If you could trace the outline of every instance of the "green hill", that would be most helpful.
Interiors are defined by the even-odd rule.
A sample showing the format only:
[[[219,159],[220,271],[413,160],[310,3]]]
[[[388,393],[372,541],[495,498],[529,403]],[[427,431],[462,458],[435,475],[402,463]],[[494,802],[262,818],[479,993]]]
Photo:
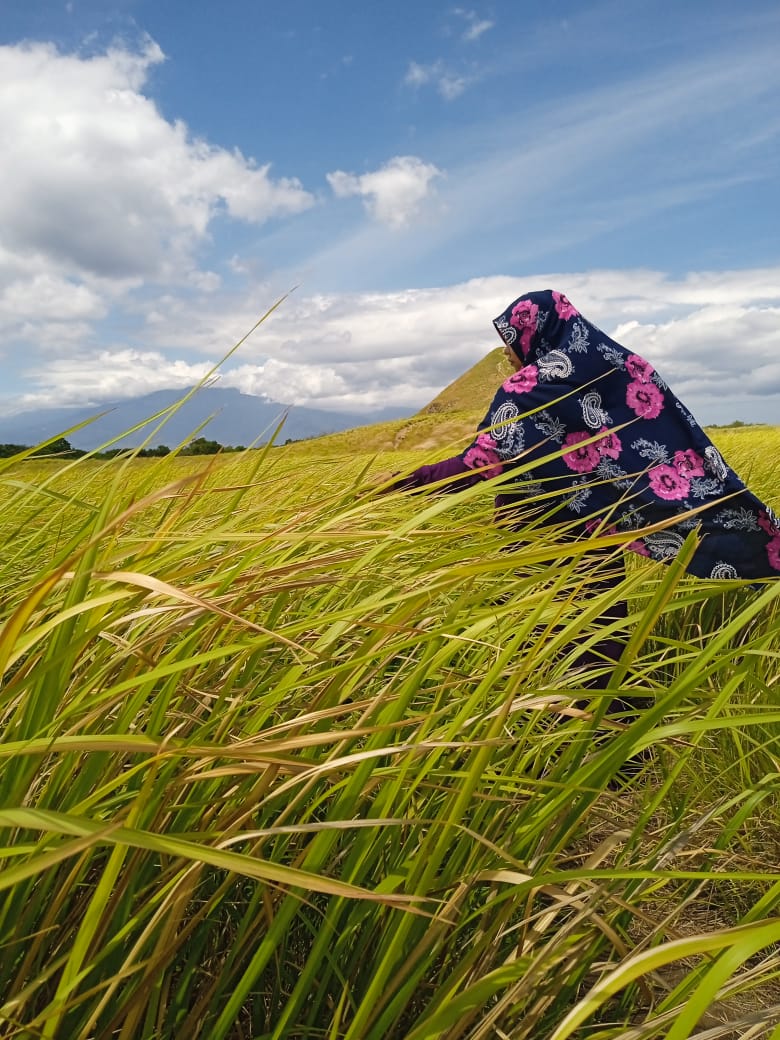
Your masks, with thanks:
[[[328,454],[426,450],[432,453],[432,457],[464,444],[473,434],[476,426],[484,414],[497,388],[510,372],[502,357],[500,346],[488,354],[450,384],[432,401],[412,417],[348,430],[318,438],[310,443],[315,444],[318,453]]]
[[[500,384],[512,371],[503,356],[503,350],[499,347],[492,351],[450,384],[432,401],[421,410],[417,415],[427,415],[477,410],[481,410],[481,417]]]

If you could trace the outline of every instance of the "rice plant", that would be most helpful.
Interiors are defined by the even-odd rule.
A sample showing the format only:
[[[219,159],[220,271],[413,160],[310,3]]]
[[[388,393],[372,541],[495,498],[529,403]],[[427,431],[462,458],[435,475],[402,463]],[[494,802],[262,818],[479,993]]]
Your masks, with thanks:
[[[0,799],[0,1036],[26,1038],[191,1038],[245,1040],[521,1040],[780,1037],[780,884],[776,876],[780,646],[780,586],[690,582],[681,565],[632,564],[616,590],[602,591],[597,568],[614,568],[623,554],[614,535],[574,544],[554,524],[507,531],[493,525],[490,486],[432,498],[377,493],[375,474],[411,461],[408,457],[317,456],[311,444],[210,460],[13,461],[1,473],[2,577]],[[617,597],[628,604],[628,621],[606,622],[606,632],[629,633],[620,667],[598,658],[606,610]],[[757,489],[777,506],[777,484],[755,447],[750,457],[768,484]]]

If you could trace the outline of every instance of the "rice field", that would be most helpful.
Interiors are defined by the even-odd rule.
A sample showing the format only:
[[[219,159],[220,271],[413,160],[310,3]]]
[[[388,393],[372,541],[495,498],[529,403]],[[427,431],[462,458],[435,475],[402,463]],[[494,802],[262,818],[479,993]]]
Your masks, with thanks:
[[[599,1040],[780,1038],[780,742],[780,582],[752,587],[688,580],[681,570],[633,559],[617,592],[601,591],[585,549],[601,548],[606,568],[623,556],[614,536],[571,545],[554,525],[507,532],[494,527],[490,486],[436,498],[378,494],[380,476],[430,458],[419,452],[321,452],[309,442],[224,457],[62,462],[4,460],[0,469],[0,718],[0,1036],[53,1040],[199,1038],[210,1040]],[[780,429],[718,431],[717,444],[758,495],[780,509]],[[628,603],[628,644],[606,690],[592,688],[609,666],[581,658],[605,633],[598,619],[615,597]],[[610,703],[642,698],[641,712],[607,713]]]

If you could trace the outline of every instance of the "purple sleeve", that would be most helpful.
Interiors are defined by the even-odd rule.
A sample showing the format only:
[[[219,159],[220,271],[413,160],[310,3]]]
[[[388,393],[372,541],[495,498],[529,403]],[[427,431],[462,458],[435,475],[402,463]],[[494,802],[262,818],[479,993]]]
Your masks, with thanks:
[[[449,481],[436,491],[449,492],[455,492],[476,483],[481,479],[481,475],[476,473],[464,463],[462,456],[458,455],[433,464],[423,465],[393,484],[392,490],[402,490],[421,487],[444,480]]]

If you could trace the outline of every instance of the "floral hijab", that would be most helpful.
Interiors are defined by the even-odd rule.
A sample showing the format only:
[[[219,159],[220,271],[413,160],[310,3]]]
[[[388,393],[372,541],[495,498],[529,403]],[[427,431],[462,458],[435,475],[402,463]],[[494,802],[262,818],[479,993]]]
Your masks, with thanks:
[[[487,479],[519,466],[523,471],[502,486],[501,504],[560,489],[562,519],[581,520],[586,529],[625,533],[681,517],[663,530],[627,542],[629,549],[657,560],[674,559],[691,529],[697,529],[702,540],[687,569],[690,573],[707,578],[751,578],[780,577],[780,521],[745,486],[649,362],[627,350],[585,319],[561,293],[549,290],[521,295],[494,322],[497,332],[525,364],[500,387],[472,445],[461,456],[463,463]]]

